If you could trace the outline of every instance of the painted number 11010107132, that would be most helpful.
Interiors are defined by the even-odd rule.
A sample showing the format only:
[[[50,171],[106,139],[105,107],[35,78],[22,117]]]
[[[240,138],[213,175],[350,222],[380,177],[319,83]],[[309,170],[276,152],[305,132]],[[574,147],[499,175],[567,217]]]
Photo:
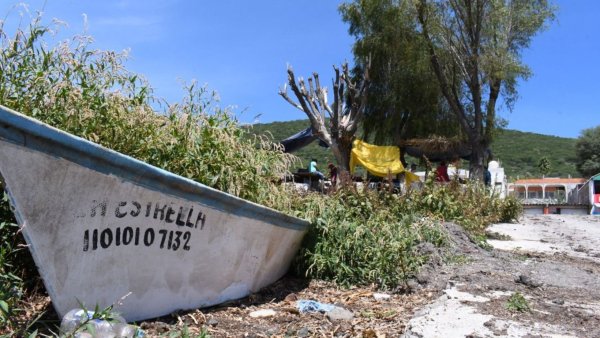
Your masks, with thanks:
[[[182,231],[161,229],[157,231],[152,228],[141,229],[138,227],[118,227],[114,229],[108,228],[101,230],[97,229],[89,230],[85,230],[83,236],[83,252],[101,249],[107,249],[111,247],[128,246],[142,246],[149,247],[156,246],[161,249],[176,251],[181,249],[189,252],[190,248],[191,231]]]

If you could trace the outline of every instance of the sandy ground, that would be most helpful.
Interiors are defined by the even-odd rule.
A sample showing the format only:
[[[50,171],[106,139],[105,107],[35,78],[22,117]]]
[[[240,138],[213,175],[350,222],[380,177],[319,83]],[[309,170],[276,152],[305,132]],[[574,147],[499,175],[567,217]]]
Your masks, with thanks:
[[[490,231],[509,236],[511,240],[489,240],[490,245],[499,250],[532,252],[550,254],[563,254],[571,257],[588,259],[600,263],[600,217],[594,216],[542,215],[538,216],[528,216],[520,224],[497,224],[489,228]]]
[[[420,310],[409,322],[403,337],[600,337],[600,217],[563,215],[525,216],[518,224],[497,224],[488,229],[499,239],[488,241],[496,249],[486,252],[480,251],[464,257],[467,262],[444,267],[450,277],[442,280],[447,282],[441,296]],[[524,296],[531,310],[521,312],[509,309],[509,299],[516,291]],[[440,282],[433,269],[432,276],[425,279],[429,282]]]

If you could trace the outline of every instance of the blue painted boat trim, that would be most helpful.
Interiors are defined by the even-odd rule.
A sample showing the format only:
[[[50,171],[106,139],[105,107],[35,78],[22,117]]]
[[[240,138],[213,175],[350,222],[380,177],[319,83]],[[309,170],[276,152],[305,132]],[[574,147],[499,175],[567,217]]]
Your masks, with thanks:
[[[79,165],[104,174],[114,175],[137,185],[162,193],[201,203],[210,207],[224,212],[257,220],[281,227],[303,231],[310,225],[307,221],[281,213],[275,210],[225,193],[151,165],[55,128],[0,105],[0,137],[12,143],[53,156],[64,158]]]

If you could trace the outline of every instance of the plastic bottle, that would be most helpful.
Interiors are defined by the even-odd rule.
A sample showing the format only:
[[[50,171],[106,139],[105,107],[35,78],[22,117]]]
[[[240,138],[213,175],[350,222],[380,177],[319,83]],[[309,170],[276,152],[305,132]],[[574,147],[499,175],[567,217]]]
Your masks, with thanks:
[[[121,324],[114,325],[113,330],[116,335],[116,338],[134,338],[143,337],[140,334],[141,331],[137,330],[136,326],[121,323]]]
[[[77,332],[76,334],[75,332],[74,338],[94,338],[90,333],[84,332]]]
[[[61,322],[60,330],[61,336],[64,336],[72,334],[86,321],[92,318],[94,313],[90,311],[86,311],[82,309],[73,309],[66,314],[63,318]]]
[[[97,319],[93,319],[95,313],[92,311],[88,311],[81,309],[73,309],[64,316],[60,328],[61,336],[67,336],[72,335],[76,338],[136,338],[144,336],[142,332],[132,325],[128,325],[123,317],[112,313],[109,320]]]
[[[93,327],[93,338],[115,338],[116,335],[112,327],[120,323],[112,323],[105,320],[98,319],[94,319],[90,322]]]

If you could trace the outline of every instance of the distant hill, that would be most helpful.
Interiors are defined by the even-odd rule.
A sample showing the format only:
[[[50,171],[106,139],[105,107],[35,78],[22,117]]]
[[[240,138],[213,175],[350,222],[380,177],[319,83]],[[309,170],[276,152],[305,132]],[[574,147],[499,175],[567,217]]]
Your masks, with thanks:
[[[561,177],[566,177],[570,175],[573,177],[580,177],[575,166],[575,147],[576,139],[553,136],[513,130],[503,130],[497,136],[492,145],[492,149],[494,157],[500,160],[510,178],[515,179],[519,176],[520,178],[529,177],[540,177],[541,175],[537,166],[541,158],[545,156],[549,159],[551,166],[550,173],[546,176]]]
[[[272,135],[274,141],[280,141],[294,134],[309,127],[310,125],[308,120],[292,120],[294,121],[276,122],[261,124],[256,124],[252,125],[252,129],[255,134],[263,134]],[[298,167],[307,168],[310,161],[313,158],[317,159],[319,169],[326,174],[326,167],[329,162],[335,163],[334,157],[329,148],[324,148],[319,146],[317,140],[309,145],[293,153],[302,160],[302,165]]]
[[[541,175],[537,166],[541,158],[545,156],[550,160],[551,170],[548,176],[573,177],[579,177],[575,167],[575,139],[559,137],[513,130],[501,130],[491,146],[494,157],[501,162],[510,180],[528,177],[540,177]],[[308,127],[308,120],[293,120],[295,121],[276,122],[252,125],[252,131],[257,134],[272,134],[273,140],[280,141]],[[302,167],[306,167],[311,158],[317,159],[320,167],[324,172],[327,162],[334,162],[334,158],[329,149],[319,147],[317,142],[314,142],[294,153],[302,159]]]

